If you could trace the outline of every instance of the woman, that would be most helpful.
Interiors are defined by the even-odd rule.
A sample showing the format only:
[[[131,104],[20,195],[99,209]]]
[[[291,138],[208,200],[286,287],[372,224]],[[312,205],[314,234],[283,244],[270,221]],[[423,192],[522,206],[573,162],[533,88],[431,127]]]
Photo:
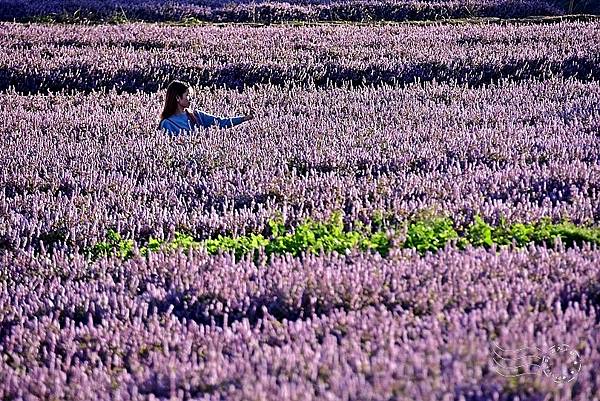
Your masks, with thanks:
[[[196,127],[202,127],[207,128],[215,124],[222,128],[232,127],[253,118],[253,114],[229,118],[222,118],[211,115],[198,110],[188,111],[187,109],[190,105],[189,97],[189,92],[194,92],[187,83],[177,80],[173,80],[168,86],[163,110],[160,117],[159,129],[165,129],[171,134],[177,136],[181,131],[190,132]]]

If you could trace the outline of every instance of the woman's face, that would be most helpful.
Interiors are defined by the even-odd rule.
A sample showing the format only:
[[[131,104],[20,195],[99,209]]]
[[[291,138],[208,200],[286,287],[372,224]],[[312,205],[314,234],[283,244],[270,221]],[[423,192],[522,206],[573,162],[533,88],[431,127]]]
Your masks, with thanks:
[[[179,105],[183,108],[187,108],[190,106],[190,102],[188,96],[189,94],[187,89],[183,94],[183,95],[177,98],[179,99],[178,101]]]

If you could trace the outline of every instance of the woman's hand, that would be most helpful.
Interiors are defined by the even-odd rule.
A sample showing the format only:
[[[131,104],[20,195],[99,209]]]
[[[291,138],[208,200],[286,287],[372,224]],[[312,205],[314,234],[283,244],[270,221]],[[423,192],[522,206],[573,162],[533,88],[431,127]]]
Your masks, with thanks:
[[[244,116],[244,121],[248,121],[254,118],[254,111],[252,110],[250,110],[248,114]]]

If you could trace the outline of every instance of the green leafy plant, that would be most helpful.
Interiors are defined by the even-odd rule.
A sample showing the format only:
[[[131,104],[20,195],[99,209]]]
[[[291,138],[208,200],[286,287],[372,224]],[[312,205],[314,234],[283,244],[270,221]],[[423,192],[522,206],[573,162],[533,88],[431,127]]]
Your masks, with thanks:
[[[452,220],[446,217],[434,217],[410,222],[407,229],[407,237],[403,247],[408,248],[416,248],[419,252],[423,253],[427,251],[435,251],[445,246],[450,240],[458,238],[458,234],[454,228]]]
[[[488,224],[479,216],[475,216],[474,221],[469,227],[467,233],[467,242],[475,246],[492,246],[494,240],[492,236],[493,228]]]
[[[96,259],[103,256],[117,255],[122,258],[128,258],[133,256],[133,250],[134,242],[132,239],[126,240],[122,239],[119,233],[111,229],[108,232],[106,236],[106,240],[96,244],[91,248],[90,252],[93,259]]]
[[[382,227],[377,230],[370,229],[359,221],[355,221],[353,229],[345,231],[342,213],[336,210],[327,221],[317,221],[307,218],[297,226],[288,231],[283,218],[280,214],[268,221],[270,235],[267,239],[261,234],[251,234],[239,236],[220,235],[197,242],[191,234],[176,232],[173,240],[167,241],[150,238],[147,245],[140,247],[140,254],[145,257],[151,252],[204,247],[210,255],[222,252],[233,252],[237,260],[251,253],[256,261],[260,248],[267,255],[288,253],[294,256],[307,252],[314,254],[334,251],[342,254],[351,249],[377,252],[384,256],[388,256],[395,234],[394,229],[384,231]],[[600,228],[582,227],[567,221],[554,223],[548,218],[526,223],[517,222],[509,225],[502,216],[498,225],[494,226],[484,221],[481,216],[476,215],[471,223],[462,227],[456,227],[452,219],[427,212],[418,215],[404,224],[406,235],[404,242],[397,246],[415,249],[422,254],[436,251],[453,242],[460,249],[464,249],[469,245],[486,247],[511,245],[524,246],[531,243],[538,244],[545,243],[551,245],[558,236],[568,246],[585,243],[600,244]],[[104,256],[116,255],[125,259],[133,256],[133,240],[123,240],[119,233],[109,229],[105,240],[94,245],[89,251],[94,259]],[[383,214],[377,214],[379,219],[383,219]],[[378,221],[377,226],[381,225],[382,221]]]
[[[140,248],[140,253],[142,256],[146,256],[149,252],[154,252],[159,251],[164,241],[159,239],[150,238],[148,242],[147,246]]]

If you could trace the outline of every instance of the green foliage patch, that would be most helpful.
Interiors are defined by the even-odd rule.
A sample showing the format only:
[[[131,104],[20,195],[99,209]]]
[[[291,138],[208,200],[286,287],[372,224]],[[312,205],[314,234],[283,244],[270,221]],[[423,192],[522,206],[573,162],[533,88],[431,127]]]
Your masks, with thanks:
[[[549,218],[543,218],[536,222],[523,223],[519,222],[508,225],[503,218],[497,226],[493,226],[486,222],[479,216],[475,216],[474,221],[466,226],[457,226],[450,217],[430,216],[423,216],[402,222],[399,226],[392,227],[384,225],[381,213],[373,217],[375,223],[369,227],[359,221],[354,221],[351,229],[345,230],[342,213],[336,210],[328,220],[323,222],[306,219],[299,225],[287,231],[281,215],[268,222],[271,234],[269,237],[252,233],[248,235],[236,236],[219,235],[215,238],[196,240],[192,235],[176,232],[173,240],[169,241],[152,238],[143,246],[139,248],[139,252],[143,257],[152,252],[204,247],[210,255],[222,252],[233,252],[237,260],[251,253],[256,259],[261,248],[266,255],[289,253],[294,256],[307,252],[317,255],[321,252],[336,252],[343,253],[351,249],[379,252],[383,257],[387,256],[394,240],[397,247],[416,249],[419,253],[434,252],[450,244],[454,244],[460,249],[464,249],[468,246],[481,247],[504,246],[513,245],[521,247],[531,243],[552,246],[556,238],[560,238],[567,247],[583,243],[600,244],[600,227],[581,227],[567,221],[553,224]],[[93,259],[108,255],[126,258],[134,257],[134,240],[124,240],[118,232],[110,230],[104,240],[87,250],[87,254]]]

